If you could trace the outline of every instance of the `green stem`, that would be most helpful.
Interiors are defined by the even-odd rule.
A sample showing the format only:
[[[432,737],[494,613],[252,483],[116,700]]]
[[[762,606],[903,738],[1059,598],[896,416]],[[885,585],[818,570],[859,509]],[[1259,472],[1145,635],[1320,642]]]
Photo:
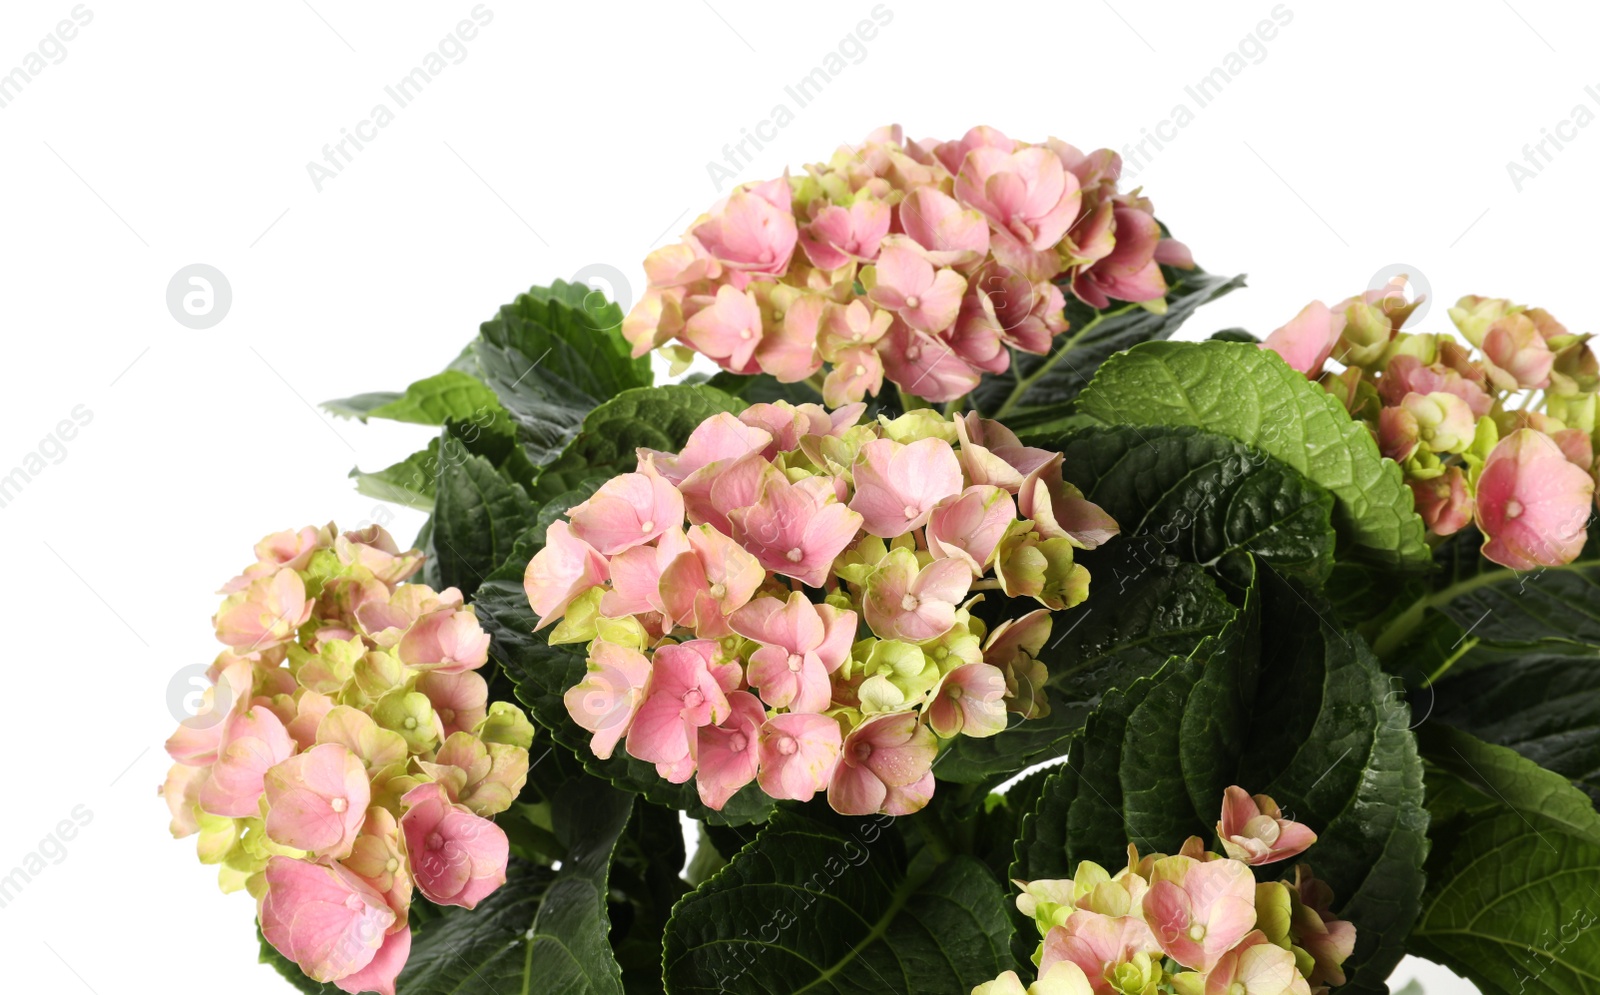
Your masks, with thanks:
[[[1052,352],[1039,367],[1026,377],[1018,376],[1016,385],[1007,397],[991,416],[994,420],[1001,420],[1009,412],[1032,385],[1048,373],[1065,354],[1077,345],[1079,341],[1107,317],[1122,313],[1131,308],[1124,308],[1114,311],[1100,312],[1067,340],[1060,348]],[[1016,363],[1016,353],[1013,349],[1013,369]]]
[[[825,374],[819,370],[804,381],[807,385],[811,387],[820,395],[824,393]]]
[[[914,410],[933,407],[930,403],[921,397],[908,393],[906,389],[897,385],[896,389],[902,410],[908,412]]]
[[[1515,574],[1511,571],[1490,569],[1475,576],[1448,586],[1431,594],[1420,597],[1392,620],[1388,625],[1372,642],[1373,652],[1382,660],[1386,660],[1408,640],[1422,624],[1428,609],[1438,607],[1462,595],[1482,587],[1502,581]],[[1556,569],[1580,569],[1600,565],[1600,559],[1595,560],[1575,561]]]
[[[960,414],[965,408],[969,400],[970,394],[965,394],[947,403],[944,409],[944,413],[947,418]]]
[[[1422,685],[1423,688],[1429,688],[1436,682],[1462,657],[1473,649],[1480,641],[1479,637],[1472,637],[1463,641],[1459,649],[1453,653],[1434,670],[1425,680]]]

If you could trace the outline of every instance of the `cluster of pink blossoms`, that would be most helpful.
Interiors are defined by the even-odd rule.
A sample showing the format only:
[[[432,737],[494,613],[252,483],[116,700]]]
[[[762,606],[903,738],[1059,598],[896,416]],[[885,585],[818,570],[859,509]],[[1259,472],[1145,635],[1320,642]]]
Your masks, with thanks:
[[[202,706],[166,742],[174,764],[163,787],[175,838],[197,834],[201,862],[219,865],[223,891],[245,889],[257,899],[260,927],[267,940],[311,978],[351,991],[394,992],[394,980],[410,954],[409,908],[414,886],[433,903],[471,908],[505,882],[509,841],[489,818],[509,807],[525,784],[533,727],[516,705],[488,701],[488,684],[474,671],[487,661],[490,639],[457,590],[402,583],[422,565],[420,552],[401,552],[381,527],[340,534],[332,524],[269,535],[256,546],[257,561],[222,589],[226,597],[214,619],[217,638],[227,647],[212,664]]]
[[[707,419],[677,454],[640,450],[637,471],[614,478],[549,528],[546,545],[526,568],[525,589],[542,628],[561,618],[550,643],[588,642],[588,673],[565,697],[572,719],[591,733],[594,754],[609,758],[619,743],[675,784],[694,778],[702,802],[716,809],[752,780],[771,797],[805,801],[822,789],[841,814],[910,813],[930,800],[939,738],[992,735],[1006,726],[1008,709],[1029,717],[1044,714],[1044,666],[1036,659],[1049,634],[1049,611],[1070,607],[1087,596],[1088,572],[1072,556],[1115,535],[1117,524],[1061,477],[1061,454],[1022,446],[1009,430],[973,415],[948,419],[929,408],[862,426],[860,403],[830,414],[819,405],[777,402]],[[988,589],[1033,598],[1046,607],[987,631],[969,608]]]
[[[1355,926],[1331,914],[1332,891],[1303,864],[1296,867],[1294,880],[1257,883],[1251,868],[1296,856],[1317,838],[1306,826],[1284,818],[1271,798],[1229,787],[1216,829],[1225,853],[1207,852],[1200,837],[1190,837],[1177,855],[1141,855],[1130,843],[1128,865],[1114,875],[1091,861],[1080,862],[1073,879],[1019,882],[1018,910],[1034,920],[1044,939],[1034,958],[1040,979],[1025,989],[1013,971],[973,989],[973,995],[1148,995],[1168,991],[1183,995],[1311,995],[1346,982],[1342,964],[1355,947]]]
[[[1600,421],[1600,366],[1588,345],[1589,335],[1573,334],[1546,312],[1498,299],[1465,296],[1448,313],[1472,349],[1449,334],[1411,334],[1399,330],[1421,300],[1406,303],[1401,281],[1329,307],[1315,301],[1263,342],[1299,371],[1319,381],[1372,429],[1382,453],[1400,463],[1424,521],[1433,534],[1446,537],[1474,521],[1485,537],[1483,555],[1517,571],[1569,563],[1582,551],[1595,488],[1595,440]],[[1341,373],[1323,372],[1330,357],[1345,365]]]
[[[1116,191],[1122,160],[1106,148],[1087,154],[1054,138],[1039,146],[1015,141],[992,128],[975,127],[958,141],[906,142],[898,125],[875,130],[860,146],[840,148],[830,163],[807,166],[806,176],[746,184],[694,221],[679,243],[652,252],[644,262],[650,288],[622,325],[637,357],[666,344],[682,364],[693,351],[738,374],[768,373],[787,383],[818,377],[826,405],[835,408],[878,392],[885,376],[908,392],[941,403],[969,393],[984,372],[1005,372],[1012,349],[1043,355],[1066,326],[1062,285],[1091,306],[1105,309],[1113,298],[1159,308],[1167,289],[1159,264],[1193,267],[1187,248],[1162,234],[1146,197]]]

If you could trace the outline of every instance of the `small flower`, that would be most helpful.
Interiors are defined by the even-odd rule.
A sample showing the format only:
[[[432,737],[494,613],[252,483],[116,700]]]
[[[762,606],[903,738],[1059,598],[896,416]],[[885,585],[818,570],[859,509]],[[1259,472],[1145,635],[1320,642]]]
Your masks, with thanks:
[[[860,724],[846,737],[828,788],[829,805],[839,814],[864,816],[882,812],[893,815],[906,815],[921,809],[932,795],[933,786],[930,768],[937,752],[937,743],[932,733],[920,723],[915,713],[903,712],[872,717]]]
[[[874,305],[894,312],[910,327],[929,333],[941,332],[954,323],[968,282],[952,269],[937,269],[922,253],[919,246],[905,239],[892,237],[886,240],[874,266],[862,274],[862,281],[869,289],[868,298]]]
[[[459,609],[445,608],[429,613],[416,621],[398,645],[398,655],[403,663],[416,670],[458,674],[479,668],[487,662],[490,639],[470,608]]]
[[[1527,314],[1517,313],[1504,316],[1491,325],[1481,343],[1485,370],[1491,383],[1502,390],[1515,390],[1523,388],[1542,388],[1549,385],[1554,356],[1538,328]]]
[[[906,549],[895,549],[889,553],[868,578],[863,606],[866,621],[875,633],[885,638],[919,642],[939,638],[955,624],[956,605],[964,599],[972,582],[972,574],[964,560],[947,558],[920,565],[916,554]]]
[[[364,821],[371,794],[366,769],[361,759],[340,744],[324,743],[275,765],[265,773],[264,784],[268,807],[266,826],[268,836],[281,845],[336,859],[348,856]]]
[[[1499,441],[1489,455],[1477,480],[1475,519],[1487,538],[1482,548],[1483,556],[1517,571],[1564,564],[1576,558],[1586,540],[1585,526],[1594,492],[1594,480],[1571,463],[1553,440],[1531,429],[1521,429]]]
[[[1045,934],[1039,965],[1043,972],[1060,963],[1074,964],[1082,970],[1097,995],[1120,995],[1112,984],[1117,967],[1161,951],[1149,927],[1136,915],[1113,916],[1085,910],[1075,910],[1069,913],[1064,924],[1051,927]]]
[[[976,210],[965,208],[953,198],[932,187],[919,187],[908,194],[897,207],[897,216],[905,233],[920,246],[931,265],[963,267],[979,261],[988,254],[990,246],[989,228],[985,217]]]
[[[315,603],[307,598],[304,581],[294,569],[285,567],[271,574],[257,577],[243,590],[228,596],[214,618],[218,640],[239,652],[248,653],[268,650],[291,640],[312,615]]]
[[[264,705],[258,705],[229,719],[216,762],[211,766],[211,776],[201,787],[199,793],[200,809],[213,815],[241,818],[257,815],[259,801],[264,792],[263,780],[268,770],[294,755],[295,744],[278,716]]]
[[[632,547],[653,541],[665,531],[682,525],[684,518],[684,501],[678,490],[647,463],[641,471],[623,474],[608,481],[591,497],[568,511],[573,534],[595,548],[601,555],[610,556]]]
[[[660,599],[666,613],[678,623],[692,627],[701,637],[716,638],[729,634],[728,617],[745,606],[767,575],[759,560],[736,542],[706,524],[689,530],[687,537],[689,549],[677,555],[661,573],[659,584]]]
[[[597,640],[591,644],[585,678],[565,692],[564,701],[569,714],[578,725],[592,733],[590,748],[597,758],[609,759],[616,745],[628,731],[643,700],[651,672],[650,660],[637,650],[603,640]]]
[[[849,506],[861,515],[862,525],[870,534],[884,538],[893,538],[923,526],[934,508],[941,502],[960,493],[962,489],[961,467],[951,446],[942,440],[929,438],[904,445],[889,439],[878,439],[862,445],[854,471],[855,492]]]
[[[1016,517],[1016,506],[1008,492],[992,485],[972,485],[955,496],[946,498],[930,513],[927,525],[927,544],[930,552],[937,558],[951,557],[965,561],[975,577],[982,577],[990,566],[999,543]]]
[[[524,590],[534,611],[540,618],[538,628],[544,628],[561,617],[574,599],[592,587],[605,582],[609,576],[607,561],[600,553],[574,533],[567,521],[558,521],[551,524],[546,533],[545,545],[530,561],[524,572]]]
[[[1022,517],[1034,521],[1032,530],[1046,539],[1066,538],[1077,548],[1094,549],[1119,533],[1120,529],[1114,519],[1097,505],[1087,500],[1077,487],[1064,481],[1062,475],[1063,455],[1056,452],[1049,460],[1032,470],[1025,478],[1018,491],[1018,510]]]
[[[1260,347],[1276,352],[1294,369],[1311,377],[1317,376],[1329,358],[1343,330],[1344,320],[1342,313],[1335,313],[1320,301],[1313,301],[1300,311],[1290,322],[1270,333]]]
[[[869,261],[877,256],[880,244],[889,230],[891,215],[890,206],[883,201],[868,197],[859,197],[847,207],[830,204],[823,208],[812,222],[799,231],[799,243],[814,267],[825,270],[834,270],[853,262]]]
[[[832,688],[828,678],[848,656],[856,631],[856,614],[851,611],[841,612],[828,605],[815,606],[800,592],[793,592],[786,601],[763,597],[739,609],[730,620],[733,631],[762,645],[749,658],[748,679],[768,705],[796,712],[823,712],[830,705]]]
[[[971,995],[1089,995],[1094,990],[1081,968],[1071,962],[1061,962],[1052,965],[1048,970],[1042,970],[1038,979],[1025,988],[1014,971],[1006,971],[993,981],[978,986],[973,989]]]
[[[690,738],[697,727],[719,724],[729,716],[729,706],[724,691],[709,668],[714,643],[703,639],[688,643],[663,645],[655,651],[651,664],[650,681],[629,729],[626,746],[630,756],[671,769],[671,779],[681,783],[694,773]]]
[[[761,728],[766,719],[765,709],[754,695],[743,691],[728,692],[730,714],[721,724],[698,727],[696,756],[697,764],[696,787],[702,803],[714,810],[721,810],[731,796],[756,778],[760,763],[759,738]]]
[[[409,791],[403,799],[406,809],[400,819],[416,885],[431,902],[471,909],[505,882],[510,847],[505,833],[490,820],[479,817],[461,805],[452,804],[442,784],[428,782]]]
[[[1163,952],[1191,970],[1208,971],[1254,927],[1255,880],[1247,865],[1236,860],[1199,861],[1186,856],[1158,858],[1153,864],[1149,888],[1142,900],[1143,917]]]
[[[1225,792],[1221,816],[1217,824],[1217,834],[1228,857],[1253,865],[1269,864],[1296,856],[1315,842],[1317,835],[1303,824],[1282,817],[1279,807],[1268,795],[1251,796],[1238,786],[1229,786]]]
[[[1007,713],[1003,699],[1006,693],[1005,677],[996,667],[982,662],[957,667],[944,676],[933,691],[926,708],[930,727],[938,735],[947,739],[961,734],[978,738],[991,736],[1006,729]]]
[[[1289,951],[1272,943],[1259,931],[1252,931],[1238,945],[1221,956],[1213,967],[1207,969],[1205,992],[1224,992],[1230,995],[1310,995],[1310,988],[1297,969],[1294,955]]]
[[[1059,157],[1049,149],[1034,147],[1011,152],[992,147],[972,148],[960,165],[954,191],[957,199],[985,216],[994,231],[993,249],[1002,262],[1017,269],[1029,270],[1033,254],[1052,249],[1066,233],[1081,208],[1081,195],[1077,178],[1065,169]],[[1047,273],[1039,277],[1044,279],[1055,274]]]
[[[337,865],[327,866],[281,856],[270,857],[264,871],[265,889],[260,899],[259,920],[263,935],[279,953],[296,963],[307,976],[318,982],[336,981],[352,976],[372,964],[397,917],[380,895],[351,872]]]
[[[854,538],[861,525],[861,515],[837,501],[832,484],[827,478],[809,477],[793,484],[780,474],[766,475],[756,502],[729,513],[732,536],[741,546],[755,555],[764,568],[814,587],[822,586],[835,559]]]
[[[806,802],[828,785],[841,751],[842,737],[839,725],[832,717],[811,713],[789,713],[769,717],[761,727],[759,735],[759,763],[758,780],[763,791],[774,799]]]
[[[692,228],[692,234],[718,262],[729,269],[768,275],[781,275],[789,264],[798,236],[798,230],[793,217],[789,182],[787,176],[737,190],[713,211],[709,218]]]

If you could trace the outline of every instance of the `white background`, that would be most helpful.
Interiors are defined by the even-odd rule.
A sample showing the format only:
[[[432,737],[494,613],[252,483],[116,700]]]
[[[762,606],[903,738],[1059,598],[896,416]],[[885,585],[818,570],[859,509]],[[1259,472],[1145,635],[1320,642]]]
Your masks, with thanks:
[[[332,518],[351,527],[382,513],[344,478],[353,465],[377,469],[423,443],[426,428],[333,421],[315,403],[367,389],[395,389],[440,369],[498,306],[526,287],[605,263],[642,285],[641,259],[717,197],[705,164],[757,123],[874,7],[872,2],[487,3],[494,21],[320,193],[305,169],[441,42],[474,4],[334,1],[91,3],[93,21],[0,114],[1,475],[24,460],[77,404],[94,418],[0,514],[8,780],[0,821],[0,875],[21,862],[78,805],[93,819],[0,914],[0,957],[7,991],[288,991],[256,963],[251,901],[218,893],[189,841],[172,842],[155,788],[164,773],[169,681],[182,668],[210,660],[213,590],[242,566],[261,533]],[[1464,0],[1455,4],[1289,0],[1294,20],[1139,175],[1162,217],[1209,270],[1250,273],[1250,288],[1198,313],[1191,335],[1238,324],[1264,334],[1316,296],[1332,302],[1364,287],[1379,268],[1400,262],[1425,275],[1443,302],[1473,291],[1545,305],[1576,330],[1588,330],[1600,127],[1588,127],[1518,192],[1505,166],[1600,88],[1590,49],[1596,14],[1550,0]],[[990,123],[1019,138],[1119,148],[1155,126],[1270,13],[1274,2],[889,3],[894,18],[839,77],[739,173],[743,182],[816,160],[889,120],[921,138]],[[164,289],[178,268],[199,261],[219,268],[232,284],[232,310],[210,330],[189,330],[168,315]],[[74,7],[72,0],[8,0],[0,9],[0,74],[19,64]],[[1433,995],[1471,990],[1444,970],[1410,964]],[[421,516],[399,512],[390,527],[407,540]]]

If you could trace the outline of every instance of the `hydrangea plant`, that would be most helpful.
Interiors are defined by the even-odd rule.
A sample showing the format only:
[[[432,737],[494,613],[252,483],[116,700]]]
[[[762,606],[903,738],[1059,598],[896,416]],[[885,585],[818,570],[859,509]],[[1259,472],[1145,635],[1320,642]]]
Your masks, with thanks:
[[[1600,643],[1600,556],[1589,542],[1600,373],[1587,341],[1539,310],[1469,295],[1449,311],[1456,332],[1410,328],[1418,308],[1396,284],[1306,309],[1262,340],[1240,329],[1170,341],[1199,306],[1243,284],[1204,271],[1121,178],[1118,156],[976,128],[955,141],[912,141],[886,127],[820,165],[737,188],[644,262],[649,288],[630,314],[581,285],[536,286],[491,316],[450,368],[406,387],[328,403],[334,414],[433,425],[438,438],[395,466],[353,472],[358,490],[429,515],[410,552],[379,529],[309,528],[270,535],[222,594],[207,699],[168,742],[171,829],[256,903],[262,955],[299,991],[404,993],[881,992],[1013,995],[1263,995],[1378,992],[1407,952],[1441,962],[1492,995],[1587,992],[1599,975],[1600,695],[1590,674]],[[648,353],[665,351],[676,382],[657,384]],[[697,356],[717,372],[682,375]]]

